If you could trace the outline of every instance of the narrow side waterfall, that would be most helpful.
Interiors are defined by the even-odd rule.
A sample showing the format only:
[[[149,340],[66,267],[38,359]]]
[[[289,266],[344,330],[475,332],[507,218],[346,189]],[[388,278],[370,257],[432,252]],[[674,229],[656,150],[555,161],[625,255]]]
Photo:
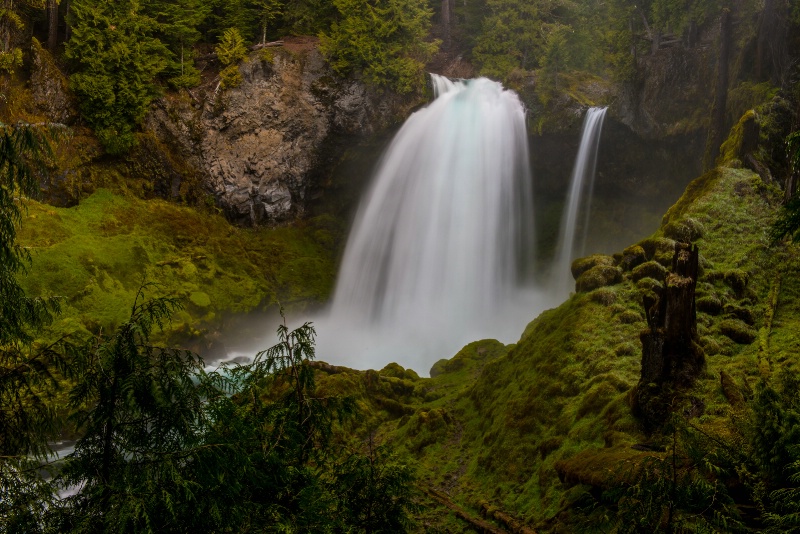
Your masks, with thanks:
[[[407,119],[385,153],[357,215],[347,243],[329,316],[315,319],[319,332],[319,359],[360,368],[378,368],[394,360],[425,374],[435,360],[452,357],[464,344],[487,336],[513,343],[529,320],[545,306],[530,303],[530,293],[523,289],[522,272],[531,265],[534,244],[532,194],[524,108],[516,94],[485,78],[457,82],[432,74],[436,99]],[[514,306],[523,307],[525,311],[510,312]]]
[[[562,296],[568,295],[573,286],[570,268],[572,260],[585,254],[586,235],[588,228],[598,148],[603,122],[607,108],[588,108],[584,120],[579,148],[573,169],[570,188],[563,213],[559,238],[553,268],[553,291]],[[582,235],[578,241],[578,218],[581,217]],[[583,194],[588,188],[588,195]]]

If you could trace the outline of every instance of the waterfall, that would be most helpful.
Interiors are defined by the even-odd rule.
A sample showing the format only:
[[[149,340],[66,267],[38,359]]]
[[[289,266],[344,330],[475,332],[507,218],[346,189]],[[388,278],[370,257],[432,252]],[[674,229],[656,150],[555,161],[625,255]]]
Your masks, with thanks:
[[[573,287],[570,269],[572,260],[585,254],[585,245],[589,222],[589,215],[594,184],[594,179],[598,148],[603,121],[607,108],[592,107],[587,112],[584,119],[580,144],[572,174],[570,188],[562,217],[561,228],[553,268],[553,291],[562,296],[566,296]],[[577,242],[578,220],[582,214],[582,235],[579,246]],[[588,187],[587,199],[582,203],[584,192]]]
[[[454,81],[432,74],[435,100],[409,117],[390,144],[376,170],[371,187],[363,199],[347,242],[329,316],[315,320],[320,333],[320,359],[361,368],[398,361],[423,373],[438,358],[449,358],[467,342],[486,337],[514,341],[532,315],[542,310],[522,297],[531,295],[522,287],[521,272],[531,267],[533,243],[532,192],[524,109],[517,95],[487,78]],[[510,311],[514,306],[525,307],[518,317]]]

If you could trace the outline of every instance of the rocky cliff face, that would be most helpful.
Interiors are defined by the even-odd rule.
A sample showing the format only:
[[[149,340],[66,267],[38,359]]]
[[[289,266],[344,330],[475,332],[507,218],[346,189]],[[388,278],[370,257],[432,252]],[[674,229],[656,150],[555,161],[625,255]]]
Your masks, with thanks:
[[[343,144],[355,144],[365,136],[373,135],[404,119],[413,107],[421,103],[419,95],[404,97],[368,87],[359,80],[336,77],[325,63],[312,38],[287,40],[284,46],[254,53],[240,67],[244,83],[233,89],[215,91],[212,83],[204,97],[195,92],[184,98],[164,98],[158,102],[148,120],[148,128],[191,166],[199,171],[207,188],[231,220],[244,224],[265,224],[278,223],[302,216],[320,167],[335,164]]]
[[[78,118],[77,103],[73,95],[69,92],[67,80],[55,64],[51,56],[42,47],[38,40],[33,38],[31,48],[31,56],[32,64],[30,85],[32,102],[38,111],[54,122],[71,124]]]

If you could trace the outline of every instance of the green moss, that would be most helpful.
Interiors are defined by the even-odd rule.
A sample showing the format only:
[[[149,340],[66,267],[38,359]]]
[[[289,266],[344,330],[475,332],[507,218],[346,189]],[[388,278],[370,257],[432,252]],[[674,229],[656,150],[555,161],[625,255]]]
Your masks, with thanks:
[[[416,381],[420,378],[414,370],[410,369],[406,369],[396,363],[390,363],[383,368],[379,373],[381,375],[409,381]]]
[[[193,291],[189,296],[189,300],[195,305],[202,308],[205,308],[211,305],[211,300],[208,294],[204,292],[200,291]]]
[[[371,423],[380,422],[380,435],[417,462],[427,487],[443,488],[460,505],[474,510],[479,501],[544,530],[576,531],[563,513],[572,491],[560,480],[556,466],[572,464],[584,482],[604,484],[613,478],[612,474],[645,456],[629,447],[646,440],[629,408],[629,392],[639,380],[641,361],[640,331],[646,327],[641,304],[641,292],[660,288],[659,281],[646,276],[574,295],[557,308],[546,311],[528,325],[517,344],[509,347],[488,339],[468,345],[453,358],[435,363],[431,378],[412,381],[366,373],[358,375],[356,393],[370,415],[363,418]],[[754,174],[742,170],[720,169],[701,187],[690,188],[674,210],[677,220],[693,219],[706,230],[696,239],[707,264],[716,269],[707,271],[698,285],[698,300],[711,296],[723,303],[725,318],[699,313],[700,344],[706,354],[708,370],[690,393],[707,406],[700,424],[718,437],[732,424],[732,412],[719,387],[719,372],[724,369],[732,376],[758,376],[757,350],[763,344],[775,365],[796,365],[796,332],[800,327],[800,280],[789,273],[800,271],[800,254],[766,248],[763,230],[773,217],[768,198],[750,188]],[[745,332],[756,331],[735,314],[758,310],[774,284],[775,274],[785,270],[780,303],[764,343],[743,345],[721,333],[730,320]],[[651,261],[660,254],[671,259],[675,243],[660,232],[638,244]],[[726,283],[725,274],[733,270],[749,274],[741,297]],[[654,275],[663,277],[664,268],[655,261]],[[756,327],[761,327],[759,313],[753,313]],[[397,401],[393,406],[378,397]]]
[[[612,289],[604,287],[591,292],[589,296],[592,301],[604,306],[611,306],[616,302],[617,298],[616,293]]]
[[[724,283],[738,294],[742,294],[747,286],[749,278],[748,273],[740,269],[732,269],[724,273],[723,278]]]
[[[574,260],[571,265],[571,272],[574,279],[577,280],[582,274],[591,269],[598,266],[612,266],[616,264],[612,256],[596,254],[590,256]]]
[[[644,249],[641,245],[633,245],[623,250],[619,264],[623,271],[628,271],[637,266],[647,261],[647,255]]]
[[[742,148],[745,136],[747,130],[754,128],[751,125],[755,123],[756,116],[755,111],[751,109],[745,112],[731,130],[728,138],[725,140],[720,148],[720,154],[717,163],[720,165],[730,164],[742,157]]]
[[[757,336],[756,330],[752,328],[741,320],[735,319],[724,319],[719,326],[720,333],[721,333],[733,341],[740,344],[748,344],[752,343],[756,340]]]
[[[726,304],[723,309],[724,313],[742,321],[747,325],[752,326],[756,324],[756,317],[752,310],[748,307],[745,307],[732,304]]]
[[[713,191],[719,180],[721,173],[719,169],[714,169],[690,182],[681,198],[669,209],[662,219],[662,227],[668,225],[671,221],[676,220],[683,216],[693,205],[693,203]]]
[[[687,218],[677,221],[671,221],[663,227],[663,232],[666,237],[682,242],[687,243],[693,242],[702,237],[705,231],[703,225],[693,218]]]
[[[644,320],[642,314],[638,312],[631,310],[624,310],[618,317],[619,321],[624,324],[634,324]]]
[[[579,276],[576,281],[576,290],[579,292],[588,292],[606,286],[612,285],[620,282],[622,278],[620,269],[609,265],[596,265]]]
[[[644,277],[636,281],[636,287],[641,290],[646,291],[658,291],[663,287],[663,283],[653,278],[648,277]]]
[[[707,357],[713,356],[721,353],[723,349],[721,345],[715,338],[709,336],[705,336],[700,339],[700,345],[703,349]]]
[[[61,332],[77,322],[86,330],[109,329],[126,319],[138,288],[144,281],[157,282],[157,293],[185,299],[186,311],[174,317],[172,326],[177,332],[190,323],[195,331],[223,312],[243,312],[278,302],[290,307],[325,299],[330,291],[335,269],[332,251],[314,238],[319,229],[310,224],[305,227],[268,229],[243,229],[233,227],[222,218],[159,200],[145,201],[100,190],[73,208],[55,208],[33,202],[28,203],[28,214],[21,227],[19,243],[30,248],[34,264],[21,282],[30,295],[61,295],[65,297],[64,313],[56,327]]]
[[[637,282],[646,278],[652,279],[656,281],[663,280],[666,274],[666,268],[656,261],[649,261],[638,266],[631,271],[631,279]]]
[[[722,312],[723,304],[721,300],[716,295],[708,295],[696,299],[696,307],[698,311],[712,315],[718,315]]]

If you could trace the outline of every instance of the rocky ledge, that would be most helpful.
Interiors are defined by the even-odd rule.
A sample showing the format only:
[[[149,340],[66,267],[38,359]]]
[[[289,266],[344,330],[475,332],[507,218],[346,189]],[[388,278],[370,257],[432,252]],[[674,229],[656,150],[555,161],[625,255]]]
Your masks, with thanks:
[[[368,86],[356,78],[341,78],[330,69],[316,46],[316,38],[286,38],[282,46],[255,51],[239,67],[244,81],[236,88],[220,89],[215,79],[183,96],[164,97],[156,103],[147,121],[147,128],[201,175],[204,183],[230,220],[242,224],[273,224],[295,219],[304,215],[307,198],[321,167],[334,164],[341,155],[341,147],[357,143],[366,136],[376,134],[405,119],[412,108],[421,104],[421,95],[403,96]]]

